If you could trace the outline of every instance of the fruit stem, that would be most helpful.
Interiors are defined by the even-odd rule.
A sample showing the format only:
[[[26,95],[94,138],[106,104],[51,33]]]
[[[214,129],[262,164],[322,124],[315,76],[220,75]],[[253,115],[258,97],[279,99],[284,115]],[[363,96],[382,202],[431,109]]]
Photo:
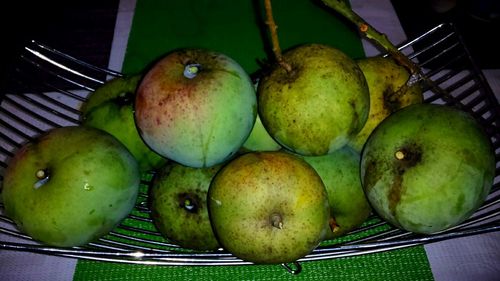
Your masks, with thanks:
[[[42,179],[46,178],[46,171],[43,169],[38,169],[40,170],[36,171],[36,174],[35,174],[38,179]]]
[[[40,169],[36,171],[35,175],[38,180],[38,181],[35,182],[33,186],[34,189],[38,189],[39,188],[47,182],[48,182],[49,178],[49,173],[44,169]]]
[[[329,222],[329,226],[332,233],[337,232],[339,230],[339,226],[333,217],[330,217]]]
[[[283,224],[282,220],[281,215],[275,213],[273,214],[272,214],[270,219],[272,224],[274,228],[275,227],[279,229],[281,229],[283,228]]]
[[[198,212],[199,200],[197,200],[196,195],[195,195],[188,193],[183,193],[178,195],[179,205],[179,207],[191,213],[196,213]]]
[[[193,210],[194,209],[194,205],[192,203],[190,199],[185,199],[184,204],[184,208],[189,211]]]
[[[363,18],[356,13],[346,4],[344,0],[321,0],[325,5],[333,9],[340,14],[353,23],[358,26],[359,30],[365,37],[374,42],[377,46],[381,47],[385,50],[391,55],[403,66],[409,70],[412,75],[416,73],[420,73],[420,68],[415,64],[407,57],[398,50],[392,43],[385,34],[381,33],[364,20]]]
[[[277,61],[280,66],[284,68],[287,72],[291,72],[292,68],[291,67],[288,63],[284,61],[279,43],[279,41],[277,33],[277,28],[278,28],[275,22],[273,17],[272,10],[271,0],[265,0],[265,7],[267,18],[266,23],[269,29],[271,37],[272,47],[273,52]]]
[[[395,47],[385,34],[381,33],[368,23],[360,16],[356,13],[346,4],[345,0],[321,0],[325,5],[333,9],[358,27],[362,35],[373,42],[377,46],[382,48],[390,55],[401,65],[410,71],[410,76],[406,83],[407,86],[410,87],[422,80],[438,94],[442,95],[444,97],[450,97],[452,102],[454,99],[449,94],[449,93],[437,86],[436,83],[423,74],[419,66],[412,61]],[[456,105],[460,107],[460,104],[454,104]]]
[[[404,151],[400,150],[399,150],[395,152],[395,158],[399,160],[403,160],[405,157],[406,156]]]
[[[184,69],[183,75],[187,78],[190,79],[192,79],[197,76],[197,75],[200,70],[201,66],[200,64],[192,63],[191,64],[187,64]]]

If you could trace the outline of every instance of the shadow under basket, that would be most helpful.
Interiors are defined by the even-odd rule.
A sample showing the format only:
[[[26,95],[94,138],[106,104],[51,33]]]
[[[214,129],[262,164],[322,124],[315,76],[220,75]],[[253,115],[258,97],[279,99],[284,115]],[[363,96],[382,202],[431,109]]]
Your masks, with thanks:
[[[466,221],[445,231],[431,235],[420,235],[396,229],[374,214],[362,226],[342,237],[324,242],[308,255],[291,264],[282,264],[291,274],[300,272],[300,263],[388,251],[450,239],[500,230],[500,106],[482,73],[475,64],[455,27],[451,24],[441,24],[399,47],[403,53],[421,67],[424,74],[432,83],[424,87],[424,102],[444,104],[457,107],[472,114],[485,129],[493,144],[496,158],[496,173],[491,192],[481,208]],[[122,75],[117,72],[93,66],[33,40],[27,44],[20,54],[13,70],[9,73],[7,86],[0,94],[0,177],[2,181],[9,160],[20,146],[52,128],[79,124],[80,113],[78,109],[92,91],[111,78]],[[251,264],[236,257],[223,249],[207,252],[184,249],[162,237],[153,224],[148,206],[148,189],[154,174],[142,174],[139,198],[133,211],[117,228],[97,241],[83,247],[67,248],[57,248],[40,244],[18,230],[12,221],[2,213],[4,204],[0,203],[0,249],[32,252],[74,258],[135,264],[172,265],[183,266],[220,265],[225,266]]]

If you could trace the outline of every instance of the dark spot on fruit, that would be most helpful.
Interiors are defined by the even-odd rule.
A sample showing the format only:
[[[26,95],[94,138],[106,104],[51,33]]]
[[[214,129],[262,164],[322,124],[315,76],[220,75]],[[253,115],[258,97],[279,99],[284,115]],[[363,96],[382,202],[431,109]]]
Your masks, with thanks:
[[[195,60],[191,59],[185,59],[183,63],[184,65],[185,66],[190,65],[194,65],[199,66],[200,70],[201,69],[201,65],[198,60],[194,59]]]
[[[465,196],[464,194],[460,194],[459,197],[458,197],[453,209],[454,214],[458,215],[462,213],[463,206],[465,202]]]
[[[474,163],[477,163],[477,158],[473,151],[467,148],[465,148],[460,151],[461,156],[464,160],[463,161],[472,165],[477,165]]]
[[[388,195],[389,203],[389,208],[394,217],[395,215],[395,211],[398,204],[401,198],[403,191],[403,182],[404,176],[407,171],[421,162],[422,156],[422,151],[420,146],[415,143],[408,143],[397,149],[394,154],[393,173],[394,179]]]
[[[402,188],[402,183],[403,179],[402,174],[397,173],[394,177],[393,183],[389,192],[388,198],[389,200],[389,208],[394,217],[395,215],[395,210],[401,198]]]
[[[422,156],[422,149],[418,144],[414,143],[409,143],[404,145],[396,150],[395,155],[401,153],[401,157],[396,157],[394,161],[396,161],[395,166],[398,169],[404,169],[399,172],[403,173],[407,169],[412,167],[416,165],[421,162]]]
[[[321,79],[322,79],[326,80],[331,79],[332,75],[332,73],[328,72],[329,73],[325,73],[321,75]]]
[[[382,174],[379,168],[381,165],[375,161],[371,160],[373,161],[370,161],[366,164],[365,173],[363,180],[363,187],[366,192],[369,192],[370,190],[380,178]]]
[[[398,98],[400,95],[400,93],[396,93],[391,86],[388,89],[387,87],[383,93],[383,102],[384,108],[385,108],[391,112],[394,112],[400,108],[401,108],[401,104]]]
[[[267,251],[270,255],[271,254],[273,253],[273,249],[269,244],[267,247]]]
[[[329,220],[329,226],[332,233],[337,232],[339,230],[340,226],[335,220],[334,217],[330,217]]]
[[[350,99],[348,102],[351,108],[352,108],[353,116],[353,124],[358,124],[357,126],[353,126],[352,125],[351,130],[348,134],[353,135],[357,134],[364,124],[361,124],[357,109],[356,108],[356,104],[355,100]]]
[[[132,105],[133,101],[135,97],[134,93],[130,92],[125,92],[121,93],[116,97],[113,100],[113,102],[121,107],[126,106]]]

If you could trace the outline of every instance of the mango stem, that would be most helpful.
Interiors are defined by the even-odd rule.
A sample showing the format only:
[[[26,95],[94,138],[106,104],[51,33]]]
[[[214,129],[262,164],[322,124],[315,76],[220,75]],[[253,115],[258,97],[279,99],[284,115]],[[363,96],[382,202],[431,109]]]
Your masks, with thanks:
[[[42,186],[49,181],[49,173],[44,169],[40,169],[36,171],[35,175],[38,180],[34,183],[33,188],[36,189],[40,188]]]
[[[382,48],[390,55],[401,65],[407,69],[410,73],[410,76],[406,83],[407,86],[410,87],[420,81],[425,81],[437,94],[453,99],[446,91],[441,88],[433,81],[423,74],[419,66],[412,61],[406,56],[390,41],[386,35],[380,32],[368,23],[360,16],[356,13],[347,5],[345,0],[321,0],[325,5],[339,13],[352,23],[356,25],[363,36],[372,41],[377,47]]]
[[[184,69],[183,75],[187,78],[190,79],[192,79],[197,76],[198,72],[199,72],[201,67],[200,64],[192,63],[191,64],[187,64]]]
[[[400,150],[399,150],[395,152],[395,157],[397,160],[401,160],[405,159],[406,155],[404,151]]]
[[[45,170],[44,169],[40,169],[36,171],[35,175],[38,179],[42,179],[46,178],[47,174]]]
[[[271,221],[272,226],[277,228],[279,229],[283,229],[283,223],[281,215],[279,214],[273,213],[275,214],[272,214],[270,219]]]
[[[288,63],[284,61],[279,43],[278,35],[277,32],[277,28],[278,28],[275,22],[273,17],[272,10],[271,0],[265,0],[265,6],[266,14],[267,18],[266,23],[269,29],[270,33],[273,53],[274,53],[276,60],[280,66],[284,68],[287,72],[291,72],[292,68]]]
[[[339,231],[339,226],[333,217],[330,217],[329,220],[329,226],[332,233],[334,233],[338,231]]]
[[[368,23],[360,16],[356,13],[342,0],[321,0],[325,5],[333,9],[354,24],[358,26],[360,32],[368,39],[374,42],[376,46],[383,48],[387,52],[392,56],[403,66],[409,70],[412,75],[416,73],[420,73],[420,68],[415,64],[407,57],[398,50],[392,43],[385,34],[381,33]]]

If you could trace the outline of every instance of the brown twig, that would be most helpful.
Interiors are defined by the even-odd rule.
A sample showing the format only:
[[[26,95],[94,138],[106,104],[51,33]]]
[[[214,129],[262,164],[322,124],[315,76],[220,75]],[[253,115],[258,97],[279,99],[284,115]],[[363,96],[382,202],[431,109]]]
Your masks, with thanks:
[[[442,89],[433,81],[423,74],[419,66],[412,61],[395,47],[385,34],[381,33],[364,20],[364,19],[353,11],[345,2],[345,0],[321,0],[324,4],[339,13],[354,24],[358,26],[359,30],[366,38],[370,40],[378,46],[382,48],[390,55],[401,65],[407,69],[411,74],[405,86],[409,87],[423,80],[428,85],[437,93],[445,97],[449,97],[449,93]]]
[[[382,48],[388,53],[401,65],[409,70],[411,74],[415,74],[420,72],[420,68],[407,57],[398,50],[392,43],[385,34],[382,33],[377,30],[368,23],[360,16],[353,11],[343,0],[321,0],[325,5],[333,9],[342,15],[350,21],[358,26],[360,32],[367,38],[372,41],[377,45]]]
[[[284,61],[282,54],[281,49],[279,45],[279,41],[277,33],[277,28],[278,28],[275,22],[273,17],[272,10],[271,0],[265,0],[265,6],[266,14],[267,18],[266,23],[268,26],[270,32],[272,45],[272,49],[275,56],[276,60],[280,66],[284,68],[288,73],[292,70],[291,65]]]

